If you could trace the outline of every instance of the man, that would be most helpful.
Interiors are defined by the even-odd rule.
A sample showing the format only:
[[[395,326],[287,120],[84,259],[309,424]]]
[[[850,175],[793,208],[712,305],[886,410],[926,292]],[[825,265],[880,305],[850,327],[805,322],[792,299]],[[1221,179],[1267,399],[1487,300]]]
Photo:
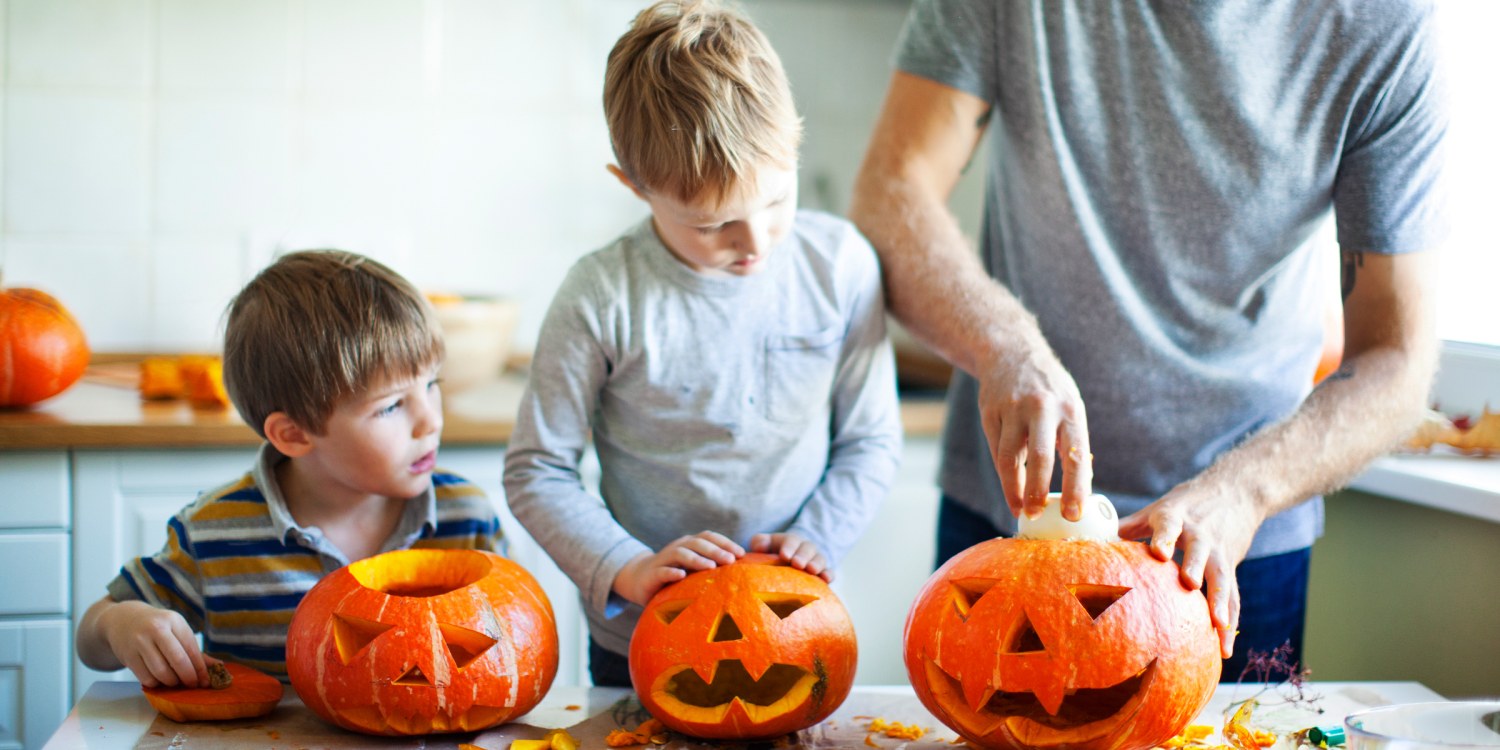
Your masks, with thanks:
[[[1230,680],[1239,675],[1247,650],[1267,651],[1289,640],[1300,651],[1310,543],[1322,532],[1321,493],[1340,487],[1416,423],[1434,371],[1436,344],[1430,307],[1431,254],[1445,226],[1437,193],[1446,117],[1433,46],[1431,2],[1299,0],[1146,3],[917,0],[898,45],[897,66],[856,185],[851,216],[880,252],[890,309],[909,331],[959,368],[949,393],[939,528],[939,559],[1014,527],[1014,514],[1038,512],[1055,485],[1068,519],[1093,490],[1108,495],[1122,510],[1121,536],[1146,539],[1162,560],[1180,553],[1183,584],[1206,589]],[[1309,393],[1322,342],[1324,266],[1312,237],[1332,211],[1343,258],[1345,364]],[[985,217],[976,259],[944,202],[984,135],[990,136]]]

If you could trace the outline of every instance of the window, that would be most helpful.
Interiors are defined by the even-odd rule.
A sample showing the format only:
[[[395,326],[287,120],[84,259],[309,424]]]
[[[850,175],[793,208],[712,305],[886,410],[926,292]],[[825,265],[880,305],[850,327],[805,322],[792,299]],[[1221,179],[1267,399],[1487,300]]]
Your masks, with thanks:
[[[1449,341],[1500,347],[1500,251],[1500,232],[1494,227],[1500,208],[1500,98],[1495,95],[1494,73],[1500,64],[1493,31],[1500,26],[1500,3],[1469,0],[1438,0],[1438,30],[1449,81],[1452,120],[1449,135],[1449,201],[1453,219],[1452,232],[1440,260],[1437,306],[1439,336]],[[1498,385],[1492,397],[1500,407],[1500,368],[1492,381]]]

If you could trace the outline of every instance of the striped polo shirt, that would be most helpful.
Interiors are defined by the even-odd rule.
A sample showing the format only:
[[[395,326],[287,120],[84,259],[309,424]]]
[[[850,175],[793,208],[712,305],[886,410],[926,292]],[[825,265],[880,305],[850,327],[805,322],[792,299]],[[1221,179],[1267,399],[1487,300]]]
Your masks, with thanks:
[[[212,657],[242,663],[286,680],[285,649],[288,627],[298,603],[317,581],[351,561],[316,528],[296,525],[275,480],[274,467],[286,458],[268,444],[263,444],[253,469],[239,479],[204,494],[169,520],[167,544],[158,554],[129,560],[107,589],[115,601],[138,600],[179,612],[203,639],[203,651]],[[503,552],[499,521],[492,504],[480,488],[457,475],[437,469],[430,490],[412,500],[381,551],[414,548],[463,548]]]

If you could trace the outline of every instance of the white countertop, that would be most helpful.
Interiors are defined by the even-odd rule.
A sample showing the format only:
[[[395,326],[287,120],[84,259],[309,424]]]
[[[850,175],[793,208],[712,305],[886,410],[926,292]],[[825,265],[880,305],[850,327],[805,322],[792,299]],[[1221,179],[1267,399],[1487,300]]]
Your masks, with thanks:
[[[383,739],[354,734],[328,726],[321,742],[305,743],[276,731],[290,717],[303,722],[311,715],[290,688],[276,712],[266,719],[208,724],[180,725],[159,717],[140,692],[139,684],[127,682],[98,682],[92,685],[45,746],[49,750],[84,748],[123,750],[135,747],[144,740],[173,748],[210,747],[345,747],[366,746],[428,748],[456,747],[459,742],[471,742],[491,750],[506,750],[482,734]],[[1416,682],[1309,682],[1306,693],[1319,696],[1315,705],[1324,711],[1320,715],[1295,705],[1273,705],[1287,689],[1285,685],[1262,696],[1267,705],[1257,710],[1256,721],[1269,730],[1339,725],[1347,713],[1379,705],[1443,700],[1438,694]],[[955,736],[919,707],[908,685],[892,686],[857,686],[842,708],[825,724],[844,720],[846,728],[870,719],[868,715],[847,715],[852,711],[874,711],[889,721],[920,724],[932,730],[929,743],[948,744]],[[604,711],[630,693],[623,689],[554,687],[538,707],[518,721],[536,727],[568,727]],[[1257,694],[1265,685],[1223,683],[1195,722],[1221,728],[1226,706]],[[871,738],[880,749],[911,745],[877,735]],[[851,742],[850,746],[868,750],[864,742]]]

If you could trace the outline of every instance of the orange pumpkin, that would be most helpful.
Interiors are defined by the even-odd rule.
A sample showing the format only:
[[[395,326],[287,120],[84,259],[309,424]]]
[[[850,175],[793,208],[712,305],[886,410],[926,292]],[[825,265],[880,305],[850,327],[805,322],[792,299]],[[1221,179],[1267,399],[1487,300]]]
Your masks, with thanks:
[[[910,610],[904,632],[906,668],[916,694],[933,715],[975,745],[986,748],[1069,748],[1073,750],[1130,750],[1155,747],[1178,734],[1198,713],[1212,694],[1221,670],[1218,642],[1203,594],[1183,588],[1175,563],[1154,559],[1142,543],[1130,541],[1016,539],[988,540],[956,556],[929,578]]]
[[[318,581],[297,607],[288,631],[287,664],[290,681],[305,705],[330,722],[350,730],[379,735],[408,735],[484,729],[526,713],[544,697],[558,670],[558,641],[553,611],[543,589],[525,569],[503,557],[481,550],[421,550],[392,551],[350,564]]]
[[[279,680],[250,667],[226,661],[223,665],[232,679],[231,684],[221,689],[205,687],[143,687],[142,691],[150,704],[168,718],[180,722],[225,720],[257,717],[267,714],[277,706],[283,694],[283,685]]]
[[[0,290],[0,407],[25,406],[47,399],[63,391],[79,379],[88,363],[90,351],[81,327],[65,307],[53,297],[36,289],[11,288]]]
[[[646,606],[631,640],[629,658],[632,683],[643,706],[669,729],[698,738],[743,740],[776,737],[807,728],[830,715],[849,695],[856,667],[857,648],[853,625],[843,604],[821,578],[792,567],[769,554],[749,554],[733,564],[696,572],[659,592]]]

